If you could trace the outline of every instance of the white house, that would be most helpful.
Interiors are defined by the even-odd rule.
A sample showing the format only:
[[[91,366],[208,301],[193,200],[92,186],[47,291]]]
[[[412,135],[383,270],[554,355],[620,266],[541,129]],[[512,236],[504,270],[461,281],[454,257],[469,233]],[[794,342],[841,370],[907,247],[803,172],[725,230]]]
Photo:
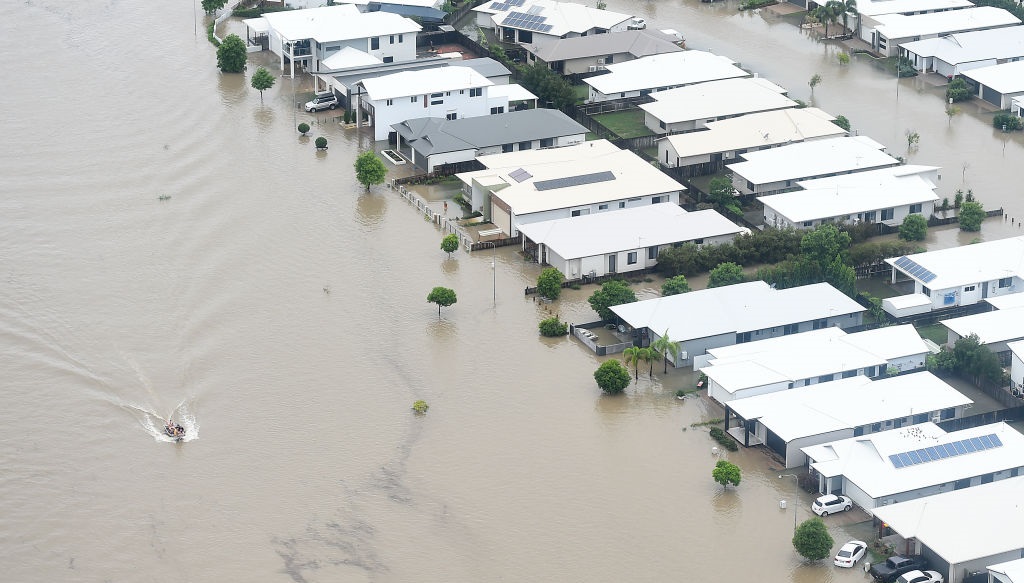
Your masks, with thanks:
[[[675,37],[665,32],[646,29],[617,32],[608,36],[595,35],[565,38],[557,38],[535,36],[533,42],[521,44],[527,54],[527,60],[530,64],[543,63],[556,72],[563,75],[592,73],[604,69],[607,65],[624,62],[651,55],[683,51]]]
[[[989,565],[987,567],[989,577],[987,583],[1020,583],[1024,582],[1024,558],[1010,561]]]
[[[463,67],[441,67],[426,70],[406,71],[384,76],[366,79],[357,83],[361,90],[359,112],[369,116],[373,120],[375,141],[387,139],[392,125],[410,119],[425,117],[439,117],[452,120],[462,118],[489,115],[492,108],[501,107],[503,111],[509,106],[507,97],[491,98],[490,93],[493,82],[471,68]]]
[[[708,378],[708,396],[726,405],[734,400],[863,375],[869,377],[884,376],[891,367],[900,372],[908,372],[924,368],[928,347],[911,325],[885,327],[848,335],[841,329],[820,329],[802,334],[763,340],[708,350],[707,365],[698,367]]]
[[[835,117],[817,108],[807,108],[774,110],[706,123],[705,131],[671,135],[658,141],[658,159],[662,165],[671,168],[687,168],[686,175],[697,175],[718,170],[723,162],[735,160],[737,156],[745,153],[787,144],[846,135],[846,131],[833,123]]]
[[[1014,97],[1024,96],[1024,61],[1018,60],[1017,61],[977,68],[961,73],[975,91],[975,96],[1002,109],[1010,109],[1012,100]]]
[[[747,72],[736,66],[734,61],[726,57],[699,50],[688,50],[680,52],[654,55],[606,66],[608,73],[583,80],[590,87],[587,102],[598,102],[639,96],[693,84],[725,79],[751,76]]]
[[[701,246],[728,242],[747,229],[738,226],[712,209],[688,212],[675,204],[662,203],[623,209],[615,212],[605,212],[583,216],[523,224],[518,228],[523,235],[523,248],[531,251],[539,262],[559,269],[568,280],[641,270],[656,266],[659,250],[685,243],[694,243]]]
[[[474,208],[480,210],[503,232],[516,237],[522,224],[593,214],[666,202],[677,204],[684,187],[632,152],[619,149],[603,139],[560,148],[519,151],[476,158],[487,169],[457,174]],[[615,273],[619,266],[611,265],[608,270]]]
[[[899,47],[904,43],[958,33],[1018,25],[1021,21],[1006,10],[989,6],[980,6],[961,9],[910,15],[898,14],[886,14],[873,17],[874,26],[868,26],[867,19],[862,26],[861,33],[862,39],[871,44],[875,51],[885,56],[893,56],[899,54]]]
[[[922,294],[930,303],[932,309],[974,304],[986,298],[1015,293],[1023,289],[1024,277],[1024,237],[1010,238],[909,255],[885,260],[892,268],[892,284],[900,277],[910,278],[914,283],[914,294]]]
[[[863,509],[881,518],[880,510],[884,507],[916,499],[930,500],[943,493],[974,487],[1018,476],[1024,465],[1024,436],[1003,422],[947,433],[932,421],[806,447],[802,450],[809,460],[812,476],[818,476],[820,493],[842,493]],[[954,415],[953,411],[944,411],[939,417]],[[907,410],[893,413],[906,417]]]
[[[1024,117],[1024,98],[1017,97],[1011,100],[1011,112],[1019,117]]]
[[[853,136],[818,140],[787,145],[743,154],[744,161],[727,165],[733,174],[733,185],[740,195],[754,194],[764,196],[798,188],[797,181],[854,173],[899,165],[900,161],[885,153],[883,145],[865,136]]]
[[[1004,309],[943,320],[939,321],[947,330],[947,344],[951,347],[955,346],[956,341],[972,334],[977,335],[981,344],[997,355],[1004,364],[1010,364],[1010,350],[1008,344],[1014,342],[1024,340],[1024,308],[1019,307],[1010,309]]]
[[[866,42],[871,43],[871,32],[878,23],[876,17],[889,14],[901,14],[906,15],[921,14],[973,7],[973,3],[968,0],[860,0],[857,4],[857,17],[850,16],[851,27],[856,31],[856,35]]]
[[[1001,28],[955,34],[905,43],[901,45],[901,55],[907,57],[919,72],[934,72],[947,77],[953,77],[969,70],[1024,59],[1024,26],[1010,26]]]
[[[958,418],[972,401],[929,371],[875,380],[859,376],[731,401],[726,406],[726,429],[746,446],[763,444],[782,458],[786,468],[803,466],[807,459],[801,448],[933,420],[952,409],[954,418]],[[736,417],[740,425],[730,431],[732,416]]]
[[[610,308],[628,329],[635,330],[639,342],[645,347],[668,331],[669,337],[679,345],[679,355],[671,364],[675,367],[691,366],[711,349],[773,337],[802,333],[823,328],[860,326],[865,308],[827,283],[822,283],[785,289],[774,289],[761,280],[645,300]]]
[[[1010,363],[1010,385],[1011,393],[1020,398],[1024,399],[1024,341],[1017,341],[1006,344],[1011,356]]]
[[[546,109],[529,109],[498,114],[452,120],[431,117],[406,120],[391,126],[397,133],[399,151],[417,167],[431,173],[438,165],[470,161],[478,156],[523,150],[565,146],[584,142],[587,129],[558,110]]]
[[[632,20],[630,15],[569,2],[557,2],[550,0],[500,0],[486,3],[473,9],[476,14],[477,27],[493,30],[502,42],[517,43],[530,43],[539,38],[564,38],[593,35],[627,30]]]
[[[651,93],[655,101],[638,106],[644,111],[644,123],[654,134],[679,133],[703,129],[708,123],[728,118],[766,111],[795,108],[797,103],[787,97],[785,89],[763,78],[745,78],[741,77],[697,84]]]
[[[918,214],[927,219],[932,215],[938,196],[935,192],[938,167],[901,165],[877,170],[797,182],[804,189],[758,198],[763,207],[764,224],[778,228],[813,228],[826,223],[846,224],[875,223],[897,226],[910,214]]]
[[[408,18],[385,12],[362,13],[351,4],[267,13],[260,17],[243,20],[250,34],[267,36],[267,48],[279,57],[281,71],[289,64],[289,75],[294,77],[296,62],[309,72],[320,72],[322,62],[347,47],[358,50],[382,62],[399,62],[416,60],[416,36],[422,27]]]
[[[1024,504],[1020,504],[1018,499],[1024,490],[1024,477],[1011,477],[963,489],[959,489],[875,509],[874,516],[906,541],[906,547],[899,550],[905,553],[922,555],[929,561],[929,568],[938,571],[947,583],[963,583],[970,574],[985,572],[987,566],[1020,559],[1024,553]]]

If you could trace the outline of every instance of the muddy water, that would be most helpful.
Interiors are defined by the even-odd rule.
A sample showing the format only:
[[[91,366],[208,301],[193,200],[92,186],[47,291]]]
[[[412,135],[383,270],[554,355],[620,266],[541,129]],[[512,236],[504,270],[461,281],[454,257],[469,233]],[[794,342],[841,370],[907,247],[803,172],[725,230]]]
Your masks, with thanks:
[[[674,392],[693,383],[683,372],[640,379],[623,398],[602,397],[590,376],[600,361],[571,340],[538,340],[535,323],[553,311],[572,321],[589,321],[588,290],[571,291],[558,304],[538,305],[521,294],[539,272],[508,248],[492,253],[444,255],[439,233],[404,201],[383,187],[364,192],[351,176],[352,159],[368,138],[291,107],[309,87],[283,79],[261,99],[243,77],[218,74],[199,19],[186,6],[134,1],[73,3],[35,0],[0,6],[0,29],[10,55],[2,87],[0,133],[0,388],[0,568],[8,581],[132,581],[170,576],[183,581],[567,581],[764,580],[801,582],[862,580],[863,573],[801,563],[789,547],[794,509],[779,510],[778,500],[792,497],[793,485],[757,450],[727,454],[745,471],[740,487],[724,491],[710,480],[712,441],[695,424],[721,414],[699,399],[676,400]],[[908,83],[898,102],[882,94],[894,86],[857,61],[845,73],[828,68],[828,52],[785,25],[716,5],[642,4],[650,21],[684,30],[693,45],[708,44],[792,88],[819,69],[826,78],[814,99],[885,143],[913,124],[923,136],[915,159],[950,166],[971,155],[966,178],[985,202],[1020,208],[1011,191],[1014,164],[986,162],[983,153],[999,145],[972,113],[954,120],[948,133],[937,97]],[[439,313],[424,298],[435,284],[454,288],[460,301]],[[172,415],[188,428],[187,442],[174,445],[160,435],[160,419]],[[833,534],[840,540],[868,534],[832,516]],[[430,402],[429,414],[415,418],[408,408],[416,398]],[[297,120],[315,125],[308,138],[293,131]],[[1005,160],[1020,159],[1020,143],[1011,140]],[[310,140],[326,136],[331,148],[316,153]],[[638,285],[642,296],[655,294],[657,281]],[[883,112],[899,116],[897,122],[872,119]],[[705,42],[697,33],[739,43]]]

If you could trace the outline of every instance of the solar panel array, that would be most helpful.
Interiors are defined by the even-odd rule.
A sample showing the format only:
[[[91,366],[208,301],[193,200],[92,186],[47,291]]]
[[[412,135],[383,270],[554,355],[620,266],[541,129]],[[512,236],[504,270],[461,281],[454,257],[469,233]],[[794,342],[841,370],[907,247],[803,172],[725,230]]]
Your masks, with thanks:
[[[497,1],[492,3],[489,8],[493,10],[505,11],[512,7],[522,6],[525,2],[525,0],[505,0],[501,1]]]
[[[534,182],[534,186],[538,191],[542,191],[596,183],[614,180],[616,176],[610,171],[602,171],[602,172],[568,177]]]
[[[545,23],[547,17],[538,15],[515,11],[510,11],[502,22],[502,26],[513,27],[526,30],[541,32],[548,32],[552,30],[553,26]]]
[[[520,168],[509,174],[509,177],[516,181],[520,183],[527,179],[532,178],[532,175],[524,169]]]
[[[925,283],[929,283],[936,278],[936,275],[927,269],[905,256],[904,256],[894,261],[895,265],[909,274]]]
[[[1002,446],[1001,441],[995,433],[971,438],[933,446],[897,454],[889,455],[890,460],[896,469],[948,458],[991,449]]]

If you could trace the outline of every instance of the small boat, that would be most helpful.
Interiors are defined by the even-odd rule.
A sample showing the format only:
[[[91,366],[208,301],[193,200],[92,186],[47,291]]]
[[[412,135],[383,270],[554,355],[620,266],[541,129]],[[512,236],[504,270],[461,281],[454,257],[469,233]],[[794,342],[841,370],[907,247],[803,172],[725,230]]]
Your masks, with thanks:
[[[164,428],[165,434],[172,438],[176,441],[182,441],[185,436],[185,431],[183,427],[179,424],[168,421]]]

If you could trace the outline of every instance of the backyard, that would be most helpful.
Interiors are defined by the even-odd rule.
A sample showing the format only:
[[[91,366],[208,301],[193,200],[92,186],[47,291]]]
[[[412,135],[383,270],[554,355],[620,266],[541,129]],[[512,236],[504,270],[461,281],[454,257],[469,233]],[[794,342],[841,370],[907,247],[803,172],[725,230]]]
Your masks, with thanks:
[[[595,121],[616,135],[621,138],[631,138],[645,136],[654,135],[652,131],[644,124],[644,111],[640,109],[632,109],[623,111],[601,114],[592,117]]]

